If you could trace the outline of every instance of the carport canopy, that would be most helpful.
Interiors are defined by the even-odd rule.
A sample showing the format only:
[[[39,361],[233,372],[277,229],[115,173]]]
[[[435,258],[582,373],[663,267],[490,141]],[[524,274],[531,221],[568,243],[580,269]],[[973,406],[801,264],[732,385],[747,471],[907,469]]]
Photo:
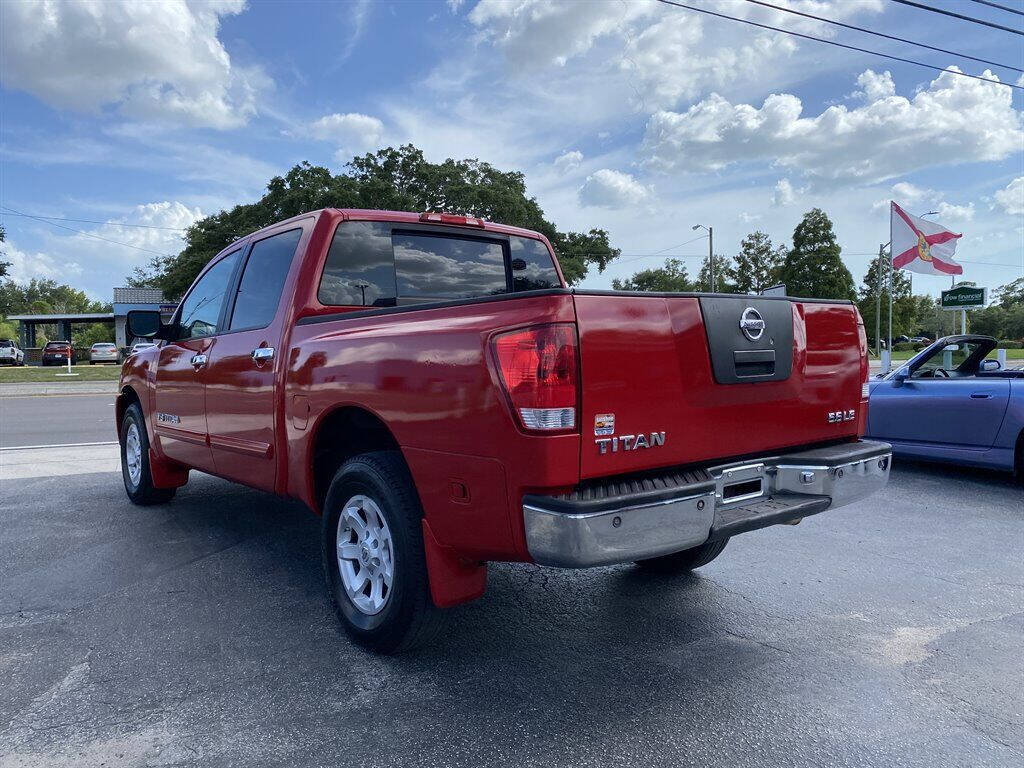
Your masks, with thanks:
[[[19,321],[19,337],[22,348],[31,348],[36,346],[36,326],[41,325],[57,325],[59,339],[71,342],[72,324],[93,323],[109,323],[114,326],[115,317],[113,313],[78,313],[64,314],[55,313],[51,314],[33,314],[11,315],[6,318],[11,321]]]

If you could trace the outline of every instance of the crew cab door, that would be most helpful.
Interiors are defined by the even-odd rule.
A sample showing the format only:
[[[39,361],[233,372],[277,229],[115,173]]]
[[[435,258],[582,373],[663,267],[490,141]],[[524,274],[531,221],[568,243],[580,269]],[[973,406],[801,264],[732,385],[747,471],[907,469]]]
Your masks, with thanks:
[[[216,474],[254,487],[273,491],[276,482],[277,420],[284,403],[279,403],[281,367],[284,363],[282,344],[286,300],[282,301],[288,277],[300,244],[313,224],[293,224],[253,241],[246,253],[225,312],[226,328],[209,353],[206,396],[207,426]]]
[[[156,439],[163,454],[190,467],[208,471],[213,469],[212,455],[208,443],[205,396],[205,384],[210,354],[217,341],[226,299],[236,271],[241,251],[237,249],[211,265],[184,298],[176,315],[177,338],[165,342],[159,350],[152,422]]]

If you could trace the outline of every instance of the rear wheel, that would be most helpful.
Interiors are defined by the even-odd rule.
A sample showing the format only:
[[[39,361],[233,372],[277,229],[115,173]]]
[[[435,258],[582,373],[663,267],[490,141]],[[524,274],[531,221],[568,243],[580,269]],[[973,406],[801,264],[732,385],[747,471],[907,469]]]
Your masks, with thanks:
[[[636,565],[642,568],[653,572],[669,574],[687,572],[707,564],[719,556],[726,546],[729,539],[725,538],[675,553],[650,559],[637,561]]]
[[[120,434],[121,466],[124,485],[129,499],[136,505],[145,506],[167,502],[175,496],[176,488],[157,488],[153,486],[149,457],[149,444],[143,414],[137,402],[128,407],[122,420]]]
[[[444,613],[434,606],[430,597],[421,526],[422,512],[408,470],[397,451],[380,451],[357,456],[345,462],[337,472],[330,486],[324,508],[322,535],[322,553],[326,581],[336,613],[350,638],[365,648],[380,653],[398,653],[428,643],[441,630]]]

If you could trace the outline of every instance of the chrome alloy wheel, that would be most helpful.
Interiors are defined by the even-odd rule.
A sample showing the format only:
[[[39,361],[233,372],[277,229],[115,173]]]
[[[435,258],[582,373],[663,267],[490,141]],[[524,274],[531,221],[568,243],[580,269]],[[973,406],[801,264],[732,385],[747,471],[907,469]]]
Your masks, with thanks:
[[[127,465],[129,477],[135,489],[140,485],[142,472],[142,445],[138,426],[133,421],[128,428],[125,440],[125,460]]]
[[[394,574],[394,552],[390,530],[378,505],[366,495],[355,495],[346,502],[339,517],[336,538],[337,560],[342,583],[349,598],[358,610],[367,615],[375,615],[382,610],[390,598]]]

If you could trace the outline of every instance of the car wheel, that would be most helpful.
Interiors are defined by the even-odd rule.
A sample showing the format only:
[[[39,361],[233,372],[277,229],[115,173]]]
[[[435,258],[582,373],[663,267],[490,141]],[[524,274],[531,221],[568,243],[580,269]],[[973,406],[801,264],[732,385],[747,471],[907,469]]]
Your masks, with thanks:
[[[124,485],[129,499],[136,505],[145,506],[167,502],[175,496],[176,488],[157,488],[153,486],[149,457],[149,443],[141,408],[136,402],[127,408],[121,424],[120,437],[121,468]]]
[[[708,542],[699,546],[676,553],[649,559],[637,561],[636,564],[642,568],[654,572],[668,574],[688,572],[696,568],[706,565],[719,556],[726,546],[729,538]]]
[[[345,462],[334,476],[325,502],[322,526],[322,555],[326,581],[335,611],[349,637],[360,646],[375,652],[388,654],[406,651],[429,642],[442,629],[445,613],[434,606],[430,596],[422,533],[422,510],[406,466],[398,452],[382,451],[357,456]]]

